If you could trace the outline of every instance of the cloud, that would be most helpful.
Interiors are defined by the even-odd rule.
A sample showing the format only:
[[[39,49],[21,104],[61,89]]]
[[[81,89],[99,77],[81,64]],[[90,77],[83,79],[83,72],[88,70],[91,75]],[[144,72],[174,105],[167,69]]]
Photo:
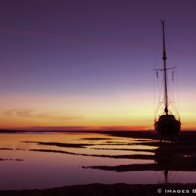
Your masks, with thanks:
[[[51,131],[87,131],[98,130],[97,127],[85,126],[32,126],[34,127],[30,127],[29,130],[36,131],[44,130]]]
[[[45,119],[56,120],[64,120],[62,121],[66,120],[70,120],[78,118],[79,117],[71,116],[57,115],[45,112],[43,113],[41,113],[36,116],[39,118]]]
[[[31,111],[29,110],[17,110],[19,111],[15,111],[16,116],[20,117],[24,117],[31,118],[33,117]]]
[[[32,110],[28,109],[11,109],[4,112],[5,115],[10,117],[27,118],[36,119],[51,120],[68,121],[68,120],[79,119],[84,118],[81,116],[71,116],[62,114],[58,114],[58,112],[36,112]]]

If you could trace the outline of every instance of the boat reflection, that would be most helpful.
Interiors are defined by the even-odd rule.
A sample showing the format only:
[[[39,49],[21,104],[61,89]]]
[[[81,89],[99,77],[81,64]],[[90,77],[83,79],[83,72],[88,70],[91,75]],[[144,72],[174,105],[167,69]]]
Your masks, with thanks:
[[[91,166],[85,167],[83,168],[99,169],[103,170],[120,172],[137,171],[162,171],[164,176],[165,176],[165,184],[169,181],[168,177],[170,172],[177,171],[177,172],[182,171],[196,171],[196,144],[192,143],[192,145],[191,146],[190,142],[185,141],[167,142],[162,143],[164,142],[158,144],[157,149],[154,150],[154,155],[153,157],[154,163],[144,164],[132,164],[128,165],[106,166]],[[144,159],[147,157],[141,157],[139,158]]]
[[[195,145],[191,146],[186,143],[186,142],[182,144],[178,142],[173,142],[169,143],[161,143],[159,147],[155,150],[155,163],[158,165],[159,169],[164,171],[165,181],[166,184],[168,181],[168,177],[169,171],[196,171],[196,165],[194,164],[196,160],[195,147]]]

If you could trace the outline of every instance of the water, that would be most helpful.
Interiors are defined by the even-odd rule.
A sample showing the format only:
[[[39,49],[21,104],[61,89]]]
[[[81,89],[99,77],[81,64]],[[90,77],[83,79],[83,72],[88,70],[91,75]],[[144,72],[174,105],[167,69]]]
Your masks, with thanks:
[[[22,133],[0,134],[0,174],[1,178],[0,185],[0,190],[21,189],[48,188],[69,185],[96,183],[103,183],[108,184],[117,183],[140,184],[149,184],[164,183],[164,175],[163,171],[154,171],[152,170],[144,171],[131,170],[119,172],[114,170],[91,168],[95,166],[105,166],[112,167],[124,165],[142,165],[155,164],[155,160],[150,157],[154,155],[154,150],[158,147],[148,144],[156,141],[149,139],[137,139],[125,137],[118,137],[96,133],[46,133]],[[195,172],[169,171],[168,180],[174,183],[196,183]]]

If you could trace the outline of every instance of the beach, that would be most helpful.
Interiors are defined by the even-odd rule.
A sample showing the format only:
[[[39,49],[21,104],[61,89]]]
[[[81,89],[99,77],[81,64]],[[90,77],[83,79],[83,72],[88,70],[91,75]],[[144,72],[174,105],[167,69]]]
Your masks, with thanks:
[[[154,131],[106,131],[104,132],[53,132],[50,133],[46,132],[39,133],[39,141],[34,140],[18,141],[20,148],[15,149],[10,146],[6,148],[1,146],[1,151],[6,153],[11,152],[22,153],[24,150],[21,145],[27,145],[25,152],[29,154],[44,156],[51,156],[49,160],[53,157],[56,158],[63,158],[63,164],[68,156],[73,157],[79,160],[87,160],[80,167],[78,171],[84,172],[82,181],[77,181],[77,173],[72,172],[68,174],[75,185],[69,185],[69,178],[62,177],[68,181],[63,187],[59,182],[59,186],[54,184],[49,185],[45,184],[50,188],[39,187],[35,188],[28,187],[28,189],[19,185],[17,189],[11,188],[5,188],[0,191],[0,195],[90,195],[153,195],[170,194],[166,191],[187,191],[190,195],[196,188],[196,183],[194,180],[194,173],[196,169],[195,163],[196,159],[196,132],[192,131],[187,131],[181,132],[175,141],[170,141],[160,142],[159,137]],[[171,172],[178,175],[183,172],[193,172],[193,177],[191,181],[186,176],[181,179],[185,182],[171,181]],[[15,158],[5,159],[1,158],[1,163],[15,163],[19,166],[25,163],[29,156],[19,159]],[[164,180],[158,181],[150,181],[150,177],[147,176],[150,171],[149,175],[156,173]],[[19,137],[30,138],[29,133],[12,133],[8,134],[13,137],[13,134],[19,134]],[[66,137],[70,136],[75,138],[66,143],[62,137]],[[80,183],[85,181],[85,171],[89,179],[92,178],[92,182],[86,179],[86,183]],[[57,168],[56,172],[62,173],[62,168]],[[50,141],[49,139],[42,141],[49,136],[54,139]],[[100,173],[105,180],[99,180]],[[51,176],[55,171],[55,163],[53,169]],[[76,141],[76,136],[81,136]],[[89,160],[101,160],[94,162]],[[37,138],[36,132],[33,136]],[[58,175],[55,177],[58,182]],[[137,176],[141,179],[137,181]],[[60,136],[62,141],[58,140]],[[107,179],[108,175],[112,177]],[[132,181],[126,181],[127,178]],[[94,175],[95,178],[89,177]],[[47,180],[47,174],[45,173],[46,177]],[[71,177],[73,174],[73,180]],[[21,173],[21,175],[26,175]],[[118,174],[120,178],[118,179]],[[161,193],[159,193],[161,188]]]
[[[0,191],[0,195],[5,196],[44,196],[49,195],[54,196],[77,196],[75,195],[86,196],[92,195],[95,196],[117,196],[121,195],[126,196],[141,196],[145,195],[149,196],[160,195],[179,195],[180,193],[188,195],[195,194],[196,194],[196,184],[163,184],[151,185],[153,184],[145,185],[140,185],[118,184],[106,185],[104,184],[91,184],[87,185],[82,185],[68,186],[57,188],[48,189],[40,190],[31,190],[9,191]]]

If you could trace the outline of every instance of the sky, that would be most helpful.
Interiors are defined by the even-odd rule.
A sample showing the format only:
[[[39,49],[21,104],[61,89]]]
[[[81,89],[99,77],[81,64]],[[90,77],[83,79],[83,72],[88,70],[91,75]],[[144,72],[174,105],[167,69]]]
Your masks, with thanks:
[[[196,81],[196,12],[196,0],[190,0],[81,0],[0,0],[0,128],[14,128],[37,129],[47,128],[72,129],[121,129],[144,130],[153,129],[156,100],[156,82],[154,69],[162,67],[161,25],[159,20],[165,20],[166,35],[167,61],[168,67],[175,67],[178,111],[182,122],[183,130],[196,129],[196,93],[195,89]]]

